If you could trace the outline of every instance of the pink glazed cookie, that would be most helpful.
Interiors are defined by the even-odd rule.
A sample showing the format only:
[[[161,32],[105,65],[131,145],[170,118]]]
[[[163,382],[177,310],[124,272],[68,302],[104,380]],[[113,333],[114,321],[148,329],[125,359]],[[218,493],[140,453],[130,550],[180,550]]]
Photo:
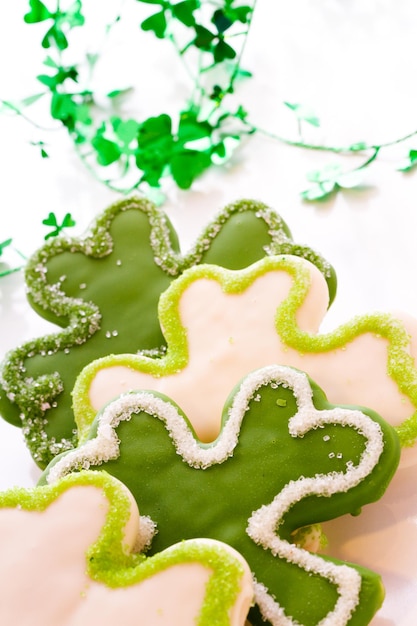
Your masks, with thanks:
[[[328,288],[322,273],[310,262],[291,255],[268,256],[244,270],[229,270],[212,265],[193,266],[172,283],[160,298],[159,309],[160,324],[168,346],[166,354],[157,359],[141,354],[111,355],[93,362],[84,369],[77,381],[73,393],[74,411],[82,442],[96,414],[108,402],[125,391],[145,389],[164,394],[176,403],[186,415],[200,440],[204,442],[213,441],[220,433],[222,410],[229,393],[239,380],[253,370],[273,363],[295,367],[307,373],[321,386],[331,403],[362,405],[372,409],[397,428],[403,445],[412,445],[417,433],[417,372],[414,358],[417,351],[417,320],[405,315],[381,313],[359,316],[326,334],[319,333],[319,328],[329,304]]]
[[[151,541],[155,528],[149,519],[140,517],[132,496],[125,486],[104,472],[83,472],[68,477],[53,486],[38,487],[32,490],[15,489],[0,494],[0,623],[36,626],[84,626],[88,624],[135,626],[214,626],[243,626],[253,598],[252,578],[247,564],[237,552],[219,541],[200,539],[181,542],[151,557],[139,552]]]

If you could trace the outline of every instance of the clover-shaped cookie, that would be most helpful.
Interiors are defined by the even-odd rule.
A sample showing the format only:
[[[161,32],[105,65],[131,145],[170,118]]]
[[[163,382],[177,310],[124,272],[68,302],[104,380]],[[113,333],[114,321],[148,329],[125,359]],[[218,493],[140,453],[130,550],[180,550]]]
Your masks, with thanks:
[[[158,323],[157,310],[159,296],[184,269],[199,263],[212,263],[235,269],[246,267],[266,254],[289,253],[306,257],[318,266],[326,277],[332,296],[335,290],[335,275],[329,264],[308,247],[295,244],[285,223],[274,211],[260,202],[245,200],[227,206],[205,229],[192,249],[184,256],[180,255],[176,234],[165,215],[146,200],[130,199],[116,203],[99,216],[85,239],[60,237],[46,243],[29,261],[26,271],[29,300],[39,314],[63,328],[60,332],[30,341],[7,354],[1,369],[0,412],[5,419],[23,428],[25,439],[36,463],[42,467],[56,454],[75,445],[77,440],[71,406],[71,393],[77,374],[91,361],[111,353],[136,353],[139,349],[157,352],[166,345]]]
[[[242,557],[228,546],[212,540],[198,539],[182,542],[149,558],[134,552],[136,539],[144,540],[149,533],[149,523],[140,518],[133,498],[124,486],[105,473],[85,472],[66,478],[55,486],[39,487],[33,490],[14,490],[0,494],[0,623],[37,626],[84,626],[88,624],[136,626],[153,624],[163,626],[212,626],[216,624],[227,626],[243,626],[253,597],[253,586],[250,570]]]
[[[329,299],[326,281],[314,265],[299,257],[281,255],[266,257],[244,270],[229,270],[215,266],[203,265],[190,268],[179,277],[161,297],[159,309],[160,320],[168,345],[167,353],[158,360],[142,354],[112,355],[90,363],[81,374],[74,388],[74,410],[81,437],[87,430],[98,410],[107,402],[121,393],[134,389],[151,389],[167,395],[181,407],[201,440],[207,442],[216,438],[219,432],[223,405],[230,390],[246,374],[254,369],[274,363],[293,366],[307,372],[323,388],[331,403],[369,406],[399,430],[403,444],[413,443],[417,432],[417,373],[414,357],[417,347],[417,320],[383,313],[360,316],[326,334],[317,332],[328,307]]]
[[[293,533],[299,528],[349,513],[357,513],[363,505],[375,501],[382,495],[398,464],[400,447],[395,430],[370,410],[334,406],[328,403],[323,393],[303,372],[286,366],[272,365],[252,372],[234,390],[225,405],[220,435],[212,444],[200,442],[181,409],[167,397],[154,392],[140,391],[123,394],[109,403],[97,417],[86,442],[77,449],[56,457],[42,477],[51,483],[81,468],[104,469],[126,484],[140,504],[142,513],[149,516],[156,524],[158,532],[152,541],[151,552],[156,553],[179,541],[204,536],[228,543],[245,557],[254,575],[256,608],[250,615],[251,624],[271,623],[276,626],[314,625],[361,626],[368,623],[382,602],[383,592],[379,577],[368,570],[310,553],[292,543]]]

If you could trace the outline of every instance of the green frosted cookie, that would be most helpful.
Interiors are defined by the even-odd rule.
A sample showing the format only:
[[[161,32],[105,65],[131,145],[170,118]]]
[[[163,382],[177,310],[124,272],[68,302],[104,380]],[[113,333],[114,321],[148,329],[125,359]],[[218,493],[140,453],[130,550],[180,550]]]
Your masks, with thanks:
[[[291,542],[297,529],[348,513],[357,514],[361,507],[381,497],[398,465],[400,449],[396,431],[371,410],[354,407],[336,407],[328,403],[323,392],[301,371],[283,366],[271,365],[250,373],[231,393],[224,408],[221,433],[213,443],[205,444],[198,439],[183,412],[167,396],[147,391],[128,392],[113,400],[97,415],[88,438],[79,448],[56,457],[44,474],[43,480],[53,484],[69,473],[85,468],[105,470],[126,484],[138,502],[142,514],[150,517],[158,528],[149,551],[154,555],[179,541],[201,536],[220,540],[235,548],[247,561],[254,575],[256,606],[250,614],[250,623],[295,626],[337,625],[362,626],[368,624],[383,601],[384,593],[380,577],[367,569],[311,553]]]
[[[60,237],[46,243],[27,263],[26,276],[29,301],[37,312],[48,320],[62,327],[60,331],[28,342],[8,353],[1,367],[0,412],[4,419],[22,428],[26,442],[36,463],[42,468],[57,454],[76,445],[77,437],[71,406],[71,393],[77,374],[91,361],[111,353],[116,354],[144,350],[159,355],[166,345],[158,323],[157,310],[159,297],[175,277],[194,264],[211,263],[234,269],[243,268],[267,254],[288,253],[306,257],[318,266],[328,280],[330,299],[334,296],[336,284],[334,272],[328,263],[308,247],[295,244],[285,223],[274,211],[260,202],[243,200],[227,206],[204,230],[191,250],[183,257],[179,252],[177,236],[165,214],[148,201],[132,198],[112,205],[98,217],[85,238]]]
[[[0,493],[0,623],[36,626],[84,626],[88,624],[135,626],[142,624],[156,624],[163,626],[243,626],[253,598],[253,584],[249,567],[241,556],[225,544],[207,539],[195,539],[174,545],[153,556],[147,557],[141,551],[155,530],[151,521],[139,516],[136,504],[125,486],[104,472],[82,472],[65,478],[55,485],[40,487],[31,490],[17,489]]]

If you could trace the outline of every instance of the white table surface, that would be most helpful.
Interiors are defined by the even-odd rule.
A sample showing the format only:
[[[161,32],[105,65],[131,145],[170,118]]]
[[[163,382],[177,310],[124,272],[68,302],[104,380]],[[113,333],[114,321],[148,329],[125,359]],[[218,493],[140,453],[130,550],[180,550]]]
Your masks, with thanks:
[[[413,0],[296,0],[284,3],[259,0],[243,63],[255,77],[238,88],[237,98],[261,127],[295,138],[295,125],[282,101],[308,103],[322,120],[321,138],[333,144],[388,141],[417,129],[417,57],[415,53],[417,28],[417,6]],[[417,229],[417,173],[401,174],[394,167],[410,148],[417,149],[417,140],[384,152],[364,175],[364,188],[345,191],[313,205],[302,201],[299,194],[307,186],[306,173],[330,163],[342,162],[348,167],[355,162],[353,158],[342,161],[329,154],[293,148],[257,135],[248,140],[225,169],[211,170],[198,180],[189,192],[170,187],[164,207],[179,233],[185,251],[211,215],[231,201],[247,196],[271,204],[289,224],[295,240],[312,246],[334,265],[338,278],[338,293],[322,328],[328,330],[362,312],[403,310],[417,317],[416,255]],[[61,220],[68,211],[78,222],[71,234],[82,234],[95,215],[120,196],[96,182],[78,160],[64,132],[39,133],[20,119],[0,115],[0,169],[1,175],[0,242],[12,236],[14,246],[27,256],[40,246],[47,231],[40,223],[52,210]],[[327,526],[332,554],[360,563],[383,573],[388,599],[371,626],[411,626],[417,620],[417,466],[404,461],[383,499],[355,518],[337,520]],[[128,39],[121,34],[110,64],[120,80],[131,83],[138,68],[141,103],[151,116],[165,111],[166,94],[182,94],[183,79],[168,48],[136,29],[139,57],[130,52]],[[44,54],[39,44],[41,30],[23,24],[21,3],[8,3],[0,24],[0,98],[16,99],[38,92],[35,75],[41,73]],[[0,357],[10,348],[51,328],[29,308],[25,298],[23,277],[21,272],[0,279]],[[15,485],[34,486],[39,473],[24,446],[20,431],[0,419],[0,490]],[[41,138],[48,142],[49,159],[42,160],[30,141]],[[92,11],[96,1],[84,2]],[[158,56],[163,48],[167,56]]]

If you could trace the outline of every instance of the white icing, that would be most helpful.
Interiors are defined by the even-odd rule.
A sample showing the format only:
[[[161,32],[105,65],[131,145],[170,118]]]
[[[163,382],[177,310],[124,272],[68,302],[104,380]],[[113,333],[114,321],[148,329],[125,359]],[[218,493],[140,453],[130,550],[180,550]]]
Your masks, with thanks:
[[[185,562],[163,569],[144,581],[122,588],[111,588],[89,578],[86,569],[85,555],[87,550],[97,539],[106,519],[108,503],[101,490],[92,486],[75,486],[65,492],[42,512],[24,511],[18,508],[0,509],[0,624],[16,624],[20,626],[85,626],[89,624],[107,626],[194,626],[205,596],[207,583],[212,570],[198,561]],[[226,550],[243,565],[239,596],[230,611],[230,626],[243,626],[253,598],[252,576],[246,563],[238,553],[220,542],[208,540],[196,540]]]
[[[223,405],[231,389],[249,372],[272,363],[292,366],[307,372],[325,391],[329,401],[335,404],[353,404],[371,407],[393,425],[397,425],[415,411],[409,399],[402,394],[387,371],[387,340],[370,333],[362,334],[342,348],[321,353],[302,354],[282,343],[275,327],[274,319],[277,308],[286,299],[291,283],[290,275],[286,271],[272,270],[256,279],[242,294],[224,294],[216,281],[205,279],[195,280],[181,296],[180,311],[182,323],[187,330],[189,353],[188,365],[175,374],[157,377],[142,372],[140,364],[137,369],[116,365],[101,368],[94,377],[88,392],[91,405],[96,412],[106,403],[121,393],[131,390],[146,389],[158,391],[173,399],[186,414],[201,441],[208,442],[214,440],[219,432]],[[314,265],[301,258],[294,261],[309,269],[311,284],[306,298],[297,313],[297,321],[301,329],[315,335],[327,309],[328,301],[327,285],[324,278]],[[412,336],[417,337],[417,321],[406,317],[405,326]]]
[[[383,435],[379,424],[360,411],[338,407],[327,410],[317,410],[312,403],[312,392],[307,376],[303,373],[284,366],[275,365],[263,368],[252,373],[244,380],[236,394],[229,412],[229,418],[217,440],[208,448],[200,447],[176,407],[168,402],[147,392],[139,392],[122,395],[107,406],[99,417],[97,436],[59,460],[50,470],[48,481],[54,482],[75,468],[96,465],[119,456],[119,442],[115,430],[121,421],[130,419],[132,412],[144,411],[164,421],[178,453],[193,467],[202,468],[225,461],[231,455],[237,444],[241,424],[249,402],[263,385],[282,384],[293,389],[299,411],[289,420],[289,433],[294,437],[301,437],[311,430],[330,424],[339,424],[356,430],[365,438],[365,447],[357,466],[347,459],[345,472],[333,472],[290,481],[272,501],[254,512],[248,521],[247,532],[252,539],[274,554],[295,564],[306,571],[313,572],[328,579],[337,586],[340,595],[335,607],[320,624],[320,626],[344,626],[348,621],[359,600],[361,578],[354,568],[329,562],[280,538],[276,532],[283,517],[293,504],[310,495],[320,495],[327,496],[353,488],[366,478],[376,466],[383,450]],[[296,622],[283,615],[283,609],[257,588],[257,600],[274,626],[296,626]]]

